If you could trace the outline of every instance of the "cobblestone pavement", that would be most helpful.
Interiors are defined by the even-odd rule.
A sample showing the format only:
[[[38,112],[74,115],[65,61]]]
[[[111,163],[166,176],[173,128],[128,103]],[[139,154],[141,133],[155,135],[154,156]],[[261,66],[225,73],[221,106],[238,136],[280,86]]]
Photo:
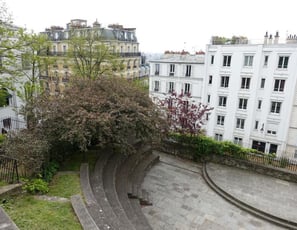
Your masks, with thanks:
[[[233,196],[250,205],[273,215],[295,222],[297,222],[297,184],[275,178],[246,170],[239,170],[235,168],[217,164],[207,164],[207,170],[210,177],[218,186]]]
[[[284,229],[253,216],[229,203],[222,198],[210,189],[204,181],[201,174],[201,165],[189,161],[183,160],[164,154],[160,153],[160,161],[149,171],[144,180],[143,186],[150,194],[150,199],[154,205],[143,207],[143,211],[154,230],[190,230],[194,229],[205,230],[253,230],[264,229],[271,230]]]

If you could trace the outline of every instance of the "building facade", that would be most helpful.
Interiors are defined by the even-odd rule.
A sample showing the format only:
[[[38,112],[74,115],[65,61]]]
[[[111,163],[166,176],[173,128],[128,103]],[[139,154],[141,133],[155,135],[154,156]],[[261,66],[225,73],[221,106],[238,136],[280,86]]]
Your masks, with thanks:
[[[149,81],[150,85],[149,89],[151,98],[154,100],[159,99],[163,99],[169,96],[172,92],[181,93],[190,94],[192,98],[196,103],[201,102],[203,93],[204,65],[204,54],[199,54],[191,55],[187,53],[173,53],[175,52],[165,54],[158,59],[150,61],[150,77]]]
[[[26,128],[26,124],[23,116],[19,112],[24,104],[24,103],[18,95],[16,91],[21,92],[21,81],[26,77],[22,76],[18,76],[18,82],[12,81],[9,80],[12,76],[13,71],[15,67],[10,66],[12,61],[16,65],[21,65],[20,51],[13,48],[14,44],[18,42],[18,38],[17,33],[20,28],[16,26],[9,24],[2,23],[1,28],[3,25],[2,36],[2,40],[5,42],[8,49],[3,48],[0,53],[0,97],[0,129],[2,134],[8,132]],[[5,82],[3,86],[1,83],[6,81],[7,80],[12,84],[9,89],[5,87]],[[10,58],[11,55],[15,57]],[[14,31],[16,33],[10,33]],[[15,91],[10,89],[16,89]],[[12,50],[12,53],[9,51]]]
[[[173,90],[177,92],[190,92],[195,99],[214,108],[209,115],[205,128],[206,135],[220,141],[225,140],[231,141],[244,147],[256,149],[265,153],[275,153],[278,157],[297,158],[297,36],[288,36],[284,42],[280,43],[278,31],[274,36],[266,34],[262,43],[253,44],[246,38],[227,40],[223,42],[216,40],[206,46],[206,54],[198,57],[190,56],[164,56],[160,59],[150,61],[150,96],[162,98]],[[190,67],[192,76],[186,76]]]
[[[274,37],[265,35],[263,44],[250,44],[245,41],[244,44],[231,44],[207,45],[206,51],[205,62],[204,102],[210,104],[214,109],[209,118],[206,129],[207,135],[213,137],[218,140],[229,140],[246,147],[254,148],[266,153],[275,153],[279,156],[283,156],[291,158],[297,158],[297,93],[296,89],[297,73],[297,39],[292,37],[288,37],[286,43],[280,44],[278,32]]]
[[[49,81],[49,87],[51,91],[63,90],[65,81],[67,82],[72,73],[70,65],[66,64],[65,61],[69,48],[69,40],[74,33],[77,36],[83,36],[86,34],[91,33],[100,37],[100,41],[109,48],[110,52],[118,55],[123,68],[120,72],[115,72],[116,75],[129,79],[139,78],[141,71],[140,67],[141,65],[141,54],[139,51],[139,44],[136,35],[136,28],[126,28],[121,25],[115,24],[110,25],[106,28],[102,27],[101,24],[96,21],[91,26],[87,25],[87,21],[80,19],[73,19],[67,24],[65,28],[58,26],[53,26],[40,34],[46,34],[51,43],[47,55],[55,57],[56,62],[48,68],[48,72],[43,74]]]

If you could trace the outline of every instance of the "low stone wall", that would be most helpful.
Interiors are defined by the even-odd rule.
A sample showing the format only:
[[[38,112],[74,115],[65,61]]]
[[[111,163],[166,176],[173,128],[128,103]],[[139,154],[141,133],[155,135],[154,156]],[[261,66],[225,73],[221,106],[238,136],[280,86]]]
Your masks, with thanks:
[[[156,145],[153,145],[153,149],[158,150],[158,151],[170,154],[184,158],[192,160],[196,160],[193,157],[193,151],[195,151],[194,147],[184,144],[176,143],[178,142],[171,141],[167,140],[169,141],[164,141],[160,144]]]
[[[262,174],[274,177],[280,179],[288,181],[297,183],[297,173],[285,169],[272,167],[273,166],[257,164],[252,162],[234,158],[226,156],[213,155],[213,156],[207,158],[206,160],[209,161],[230,166],[253,171]]]
[[[154,146],[154,149],[170,154],[184,158],[196,161],[200,160],[201,161],[210,161],[216,163],[222,164],[243,169],[250,170],[266,175],[274,177],[280,179],[288,181],[297,183],[297,172],[290,171],[283,168],[277,168],[269,165],[259,164],[249,161],[235,158],[227,156],[217,155],[207,156],[202,159],[195,159],[195,154],[193,154],[195,150],[193,146],[182,144],[168,140],[164,141],[160,145]]]

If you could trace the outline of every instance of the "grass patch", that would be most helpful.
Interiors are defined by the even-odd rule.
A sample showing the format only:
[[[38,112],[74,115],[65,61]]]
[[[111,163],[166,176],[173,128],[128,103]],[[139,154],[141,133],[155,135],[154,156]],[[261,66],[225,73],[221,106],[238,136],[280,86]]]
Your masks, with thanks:
[[[53,196],[57,196],[66,198],[70,198],[70,196],[81,193],[80,186],[80,180],[79,175],[78,173],[68,174],[63,174],[57,173],[59,174],[55,175],[49,186],[49,193],[46,195]]]
[[[65,203],[41,200],[37,199],[32,195],[24,193],[15,196],[11,196],[5,199],[5,203],[1,205],[16,224],[21,230],[30,230],[34,229],[43,230],[53,229],[58,230],[81,230],[82,228],[72,208],[70,201]],[[65,174],[58,173],[54,177],[49,186],[49,191],[48,196],[55,196],[67,198],[75,194],[81,193],[80,187],[79,174],[77,173]]]
[[[0,179],[0,186],[4,186],[8,185],[8,183],[4,181],[1,181]]]
[[[78,230],[82,229],[80,224],[72,209],[70,202],[64,203],[44,201],[35,199],[34,196],[26,194],[10,197],[7,201],[3,206],[5,210],[11,218],[21,230],[30,230],[34,229],[43,230],[53,229],[58,230]]]
[[[63,171],[79,171],[80,169],[81,163],[86,162],[88,162],[90,170],[93,170],[97,159],[100,153],[100,151],[95,149],[94,150],[90,150],[85,153],[79,152],[74,153],[72,154],[64,161],[65,163],[61,165],[60,169],[58,170]]]

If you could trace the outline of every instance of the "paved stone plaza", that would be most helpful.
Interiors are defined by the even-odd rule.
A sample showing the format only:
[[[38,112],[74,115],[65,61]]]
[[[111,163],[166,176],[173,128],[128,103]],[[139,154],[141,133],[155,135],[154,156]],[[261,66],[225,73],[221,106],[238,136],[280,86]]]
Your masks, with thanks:
[[[201,175],[201,165],[160,153],[160,161],[149,171],[144,180],[143,187],[150,192],[150,198],[154,205],[143,207],[143,211],[153,229],[157,230],[161,229],[168,230],[178,229],[183,230],[191,229],[210,230],[244,230],[265,229],[269,230],[284,229],[252,215],[244,211],[229,203],[208,187]],[[242,195],[244,201],[249,201],[258,208],[262,208],[266,211],[278,210],[271,214],[282,214],[281,217],[297,220],[297,210],[296,203],[297,185],[291,183],[273,178],[267,178],[255,173],[214,164],[208,165],[208,171],[211,178],[234,196]],[[280,198],[286,196],[286,199]]]

